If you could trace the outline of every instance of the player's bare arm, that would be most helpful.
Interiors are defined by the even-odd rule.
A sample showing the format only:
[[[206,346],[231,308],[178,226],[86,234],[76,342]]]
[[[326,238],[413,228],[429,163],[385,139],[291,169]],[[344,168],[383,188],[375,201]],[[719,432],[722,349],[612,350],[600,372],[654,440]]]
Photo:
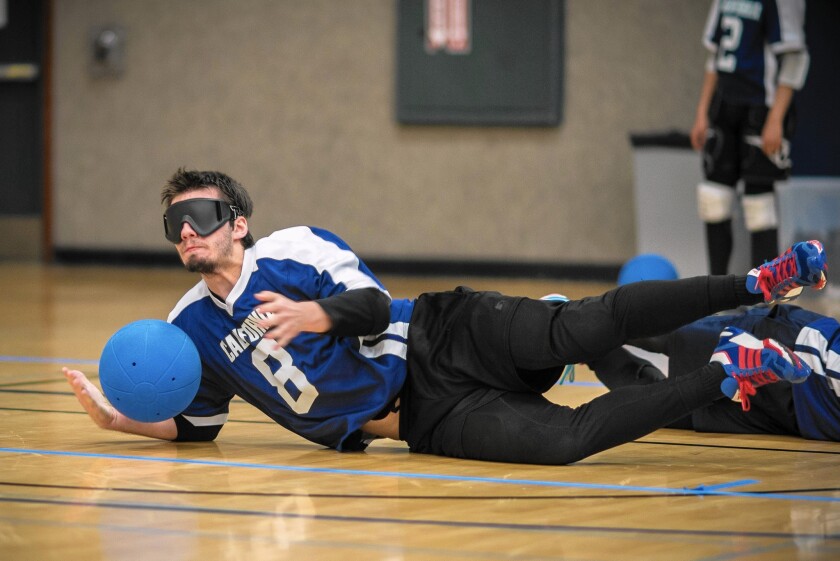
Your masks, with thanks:
[[[81,405],[97,426],[104,429],[168,440],[172,440],[177,437],[177,428],[173,419],[152,423],[141,423],[125,417],[110,404],[102,393],[81,371],[62,368],[62,371]]]
[[[783,136],[783,124],[784,118],[793,99],[793,88],[782,84],[778,88],[775,100],[762,130],[762,150],[766,155],[771,156],[778,152],[781,148]]]
[[[708,117],[708,112],[710,103],[713,96],[717,81],[717,73],[707,70],[704,74],[704,79],[698,104],[695,119],[690,135],[691,143],[693,148],[698,151],[702,149],[706,139],[707,130],[709,126]]]

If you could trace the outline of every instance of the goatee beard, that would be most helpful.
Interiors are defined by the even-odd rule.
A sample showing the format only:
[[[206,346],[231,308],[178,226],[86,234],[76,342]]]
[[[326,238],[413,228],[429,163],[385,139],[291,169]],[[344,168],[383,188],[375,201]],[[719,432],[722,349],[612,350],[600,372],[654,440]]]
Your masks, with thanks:
[[[203,258],[196,255],[189,256],[184,264],[188,271],[205,275],[216,274],[228,264],[233,253],[233,242],[231,236],[231,232],[227,231],[225,235],[208,244],[211,255]],[[215,250],[216,258],[211,257]]]
[[[216,263],[207,260],[199,259],[191,259],[185,264],[185,268],[190,272],[202,274],[210,274],[215,273],[217,267]]]

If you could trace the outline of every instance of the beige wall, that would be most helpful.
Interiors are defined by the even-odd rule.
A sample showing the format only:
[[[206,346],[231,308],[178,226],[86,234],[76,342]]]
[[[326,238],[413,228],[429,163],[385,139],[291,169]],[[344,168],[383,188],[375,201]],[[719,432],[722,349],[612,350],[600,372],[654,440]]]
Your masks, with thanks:
[[[566,0],[563,124],[556,128],[491,128],[399,126],[395,121],[395,0],[59,0],[54,3],[54,243],[59,248],[164,250],[158,195],[161,184],[179,166],[226,171],[248,187],[258,205],[251,227],[259,237],[286,225],[311,224],[334,230],[364,256],[382,258],[454,258],[618,264],[634,253],[633,166],[629,132],[690,127],[701,79],[704,54],[699,40],[709,2],[697,0]],[[127,29],[126,71],[121,79],[92,79],[88,70],[88,33],[92,27],[115,23]]]

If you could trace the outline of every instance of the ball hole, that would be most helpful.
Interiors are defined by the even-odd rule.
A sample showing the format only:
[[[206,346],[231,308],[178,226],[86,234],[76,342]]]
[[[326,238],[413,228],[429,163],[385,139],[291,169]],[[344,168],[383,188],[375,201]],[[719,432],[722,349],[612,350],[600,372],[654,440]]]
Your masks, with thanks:
[[[171,379],[172,381],[176,381],[174,380],[177,378],[173,377]]]
[[[136,362],[132,362],[132,366],[136,366]]]

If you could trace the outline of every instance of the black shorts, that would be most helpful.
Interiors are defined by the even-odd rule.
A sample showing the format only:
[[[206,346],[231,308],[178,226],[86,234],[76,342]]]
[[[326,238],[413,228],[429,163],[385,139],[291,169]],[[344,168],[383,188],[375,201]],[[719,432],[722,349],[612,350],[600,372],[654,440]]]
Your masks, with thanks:
[[[649,337],[667,332],[719,310],[753,302],[756,296],[735,290],[745,278],[723,276],[631,283],[597,296],[567,302],[534,300],[491,292],[477,292],[461,287],[452,292],[424,294],[417,299],[408,333],[408,375],[402,392],[400,434],[412,451],[478,459],[553,464],[568,463],[668,424],[720,395],[719,384],[724,370],[705,367],[678,383],[657,384],[656,392],[642,385],[603,395],[576,409],[550,402],[542,394],[557,382],[565,364],[583,362],[610,352],[631,338]]]
[[[791,172],[789,153],[784,152],[778,161],[773,161],[764,154],[760,147],[755,145],[760,140],[769,109],[764,106],[754,106],[728,103],[717,91],[710,104],[708,116],[711,130],[703,149],[703,166],[706,179],[724,185],[735,186],[739,179],[743,179],[746,183],[772,186],[773,182],[786,179]],[[783,138],[789,142],[793,135],[795,122],[793,105],[786,114],[783,126]]]
[[[430,452],[431,433],[441,420],[456,409],[460,412],[472,410],[489,402],[506,392],[533,392],[517,373],[509,352],[508,341],[511,319],[522,298],[507,296],[494,292],[477,292],[465,287],[458,287],[455,291],[423,294],[418,299],[412,316],[408,337],[408,376],[402,392],[400,434],[414,452]]]

